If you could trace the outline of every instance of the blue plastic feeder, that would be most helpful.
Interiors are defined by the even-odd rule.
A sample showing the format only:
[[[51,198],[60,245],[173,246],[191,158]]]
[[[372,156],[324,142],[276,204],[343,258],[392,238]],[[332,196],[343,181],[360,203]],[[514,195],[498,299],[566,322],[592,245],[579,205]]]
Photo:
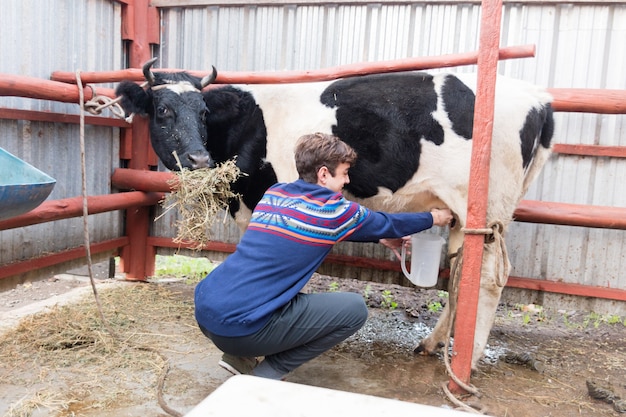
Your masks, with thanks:
[[[54,187],[56,180],[31,165],[0,148],[0,221],[9,218],[28,212],[40,205],[49,195]]]

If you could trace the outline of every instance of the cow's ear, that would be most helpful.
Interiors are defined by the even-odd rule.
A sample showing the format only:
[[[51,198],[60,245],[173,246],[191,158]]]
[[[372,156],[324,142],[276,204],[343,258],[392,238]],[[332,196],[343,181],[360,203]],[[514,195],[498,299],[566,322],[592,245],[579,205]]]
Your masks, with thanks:
[[[140,86],[133,82],[127,81],[123,81],[118,86],[116,90],[116,95],[122,97],[120,104],[127,114],[136,113],[142,115],[146,115],[148,111],[150,102],[148,93]]]
[[[207,119],[208,123],[220,123],[233,120],[240,114],[240,103],[241,99],[240,95],[233,91],[229,91],[226,89],[216,89],[214,90],[203,93],[203,97],[209,111]]]

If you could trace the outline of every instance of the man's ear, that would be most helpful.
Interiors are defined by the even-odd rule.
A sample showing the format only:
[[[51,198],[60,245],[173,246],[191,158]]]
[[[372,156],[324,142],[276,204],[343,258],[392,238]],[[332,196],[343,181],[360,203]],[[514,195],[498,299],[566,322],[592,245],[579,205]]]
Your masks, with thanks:
[[[326,166],[323,166],[318,169],[317,173],[317,184],[321,185],[325,185],[326,183],[327,176],[329,176],[330,172]]]

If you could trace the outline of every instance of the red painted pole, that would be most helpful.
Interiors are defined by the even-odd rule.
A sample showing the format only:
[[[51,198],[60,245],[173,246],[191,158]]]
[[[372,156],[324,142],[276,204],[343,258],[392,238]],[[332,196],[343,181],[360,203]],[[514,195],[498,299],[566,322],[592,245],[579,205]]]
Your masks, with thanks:
[[[514,216],[515,221],[524,222],[599,228],[604,228],[626,230],[626,208],[621,207],[597,206],[527,200],[522,200],[515,211]],[[177,177],[173,173],[169,172],[141,171],[123,168],[117,168],[111,178],[113,187],[123,190],[138,190],[148,192],[169,192],[175,189]]]
[[[476,64],[478,57],[478,51],[437,56],[418,57],[375,62],[365,62],[307,71],[237,72],[227,71],[223,72],[219,71],[215,84],[224,84],[241,83],[245,84],[262,83],[294,83],[332,80],[344,77],[350,77],[374,73],[420,70]],[[145,79],[141,69],[127,69],[125,70],[81,73],[81,80],[85,83],[94,83],[117,82],[124,80],[133,80],[142,83]],[[503,48],[499,51],[499,59],[503,60],[516,58],[535,57],[535,45],[523,45]],[[56,71],[51,74],[51,79],[68,83],[76,83],[75,75],[70,72]],[[182,69],[168,68],[154,69],[155,72],[178,72]],[[187,70],[190,74],[200,77],[207,75],[207,71],[197,71]]]
[[[549,88],[548,91],[554,98],[552,105],[555,111],[596,113],[605,114],[626,114],[626,90],[579,89],[569,88]]]
[[[478,74],[473,133],[473,142],[469,183],[467,222],[466,228],[477,229],[486,227],[486,218],[488,194],[491,147],[491,138],[493,127],[494,106],[501,18],[502,0],[483,0],[478,63]],[[483,251],[484,236],[467,234],[464,239],[463,260],[458,295],[454,334],[455,338],[453,348],[452,371],[463,383],[469,383],[474,342]],[[451,379],[448,386],[452,392],[460,393],[465,391]]]
[[[0,73],[0,96],[13,96],[56,101],[68,103],[78,103],[79,99],[78,87],[75,85],[33,77],[12,74]],[[97,94],[111,97],[115,97],[113,90],[108,88],[98,88]],[[89,100],[93,98],[93,91],[85,88],[84,93],[85,100]]]
[[[128,280],[143,280],[154,274],[154,266],[156,253],[154,247],[148,245],[147,239],[149,234],[151,219],[151,212],[149,207],[138,207],[127,210],[126,215],[126,233],[129,238],[129,245],[122,250],[121,261],[121,267]],[[129,53],[131,67],[139,68],[148,60],[152,58],[150,45],[151,31],[154,27],[158,27],[158,13],[154,13],[154,8],[150,9],[149,0],[136,0],[125,5],[123,24],[124,34],[132,40]],[[132,141],[131,158],[128,164],[129,168],[140,170],[150,170],[151,148],[149,137],[148,121],[143,118],[135,118],[132,127]]]
[[[82,216],[82,197],[74,197],[72,198],[44,201],[41,205],[27,213],[4,220],[0,221],[0,230],[4,230],[48,222],[58,220]],[[136,192],[130,192],[87,197],[88,214],[94,214],[140,206],[150,206],[155,204],[162,200],[164,195],[161,193],[134,191]]]
[[[113,186],[121,190],[135,190],[161,192],[169,192],[175,189],[175,182],[177,178],[175,174],[171,172],[141,171],[123,168],[117,168],[113,173],[111,180]]]

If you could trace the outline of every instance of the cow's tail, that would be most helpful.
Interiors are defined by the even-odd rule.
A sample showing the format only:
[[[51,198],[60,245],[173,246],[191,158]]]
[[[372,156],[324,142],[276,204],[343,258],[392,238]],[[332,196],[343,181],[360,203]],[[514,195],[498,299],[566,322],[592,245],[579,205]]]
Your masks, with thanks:
[[[554,125],[553,110],[550,104],[548,102],[544,107],[544,122],[537,137],[538,141],[532,160],[525,173],[522,193],[520,197],[524,196],[533,182],[540,173],[552,152],[552,139],[554,132]]]

